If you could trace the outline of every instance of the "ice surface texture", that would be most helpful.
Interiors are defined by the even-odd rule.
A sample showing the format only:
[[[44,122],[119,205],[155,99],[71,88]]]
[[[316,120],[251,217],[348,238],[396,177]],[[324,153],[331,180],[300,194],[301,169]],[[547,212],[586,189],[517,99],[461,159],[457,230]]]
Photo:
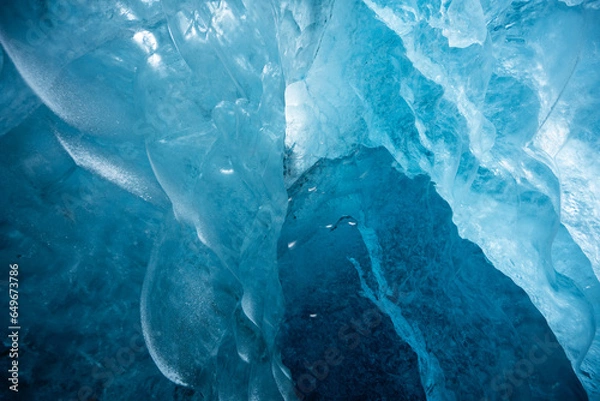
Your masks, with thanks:
[[[600,2],[592,1],[217,0],[4,1],[0,8],[0,153],[3,216],[0,253],[4,263],[19,261],[23,274],[23,354],[23,395],[32,399],[132,399],[138,398],[231,400],[364,399],[498,400],[503,399],[600,399],[600,138]],[[171,382],[161,378],[150,359]]]
[[[336,350],[343,368],[330,363],[331,377],[325,377],[313,391],[326,400],[368,399],[421,399],[422,395],[413,388],[422,385],[429,399],[491,399],[498,398],[548,400],[584,399],[585,395],[566,358],[544,320],[522,290],[490,264],[476,245],[459,237],[448,204],[439,197],[431,183],[422,175],[412,180],[396,170],[396,163],[386,150],[360,148],[351,157],[317,163],[290,188],[291,199],[279,246],[280,273],[286,299],[286,321],[282,335],[290,345],[282,347],[285,365],[312,372],[300,362],[308,359],[307,367],[327,359],[327,347]],[[361,388],[365,374],[372,374],[367,383],[375,382],[382,377],[395,384],[376,388]],[[299,381],[307,396],[312,393],[310,384]],[[305,336],[311,341],[304,343],[293,336]],[[506,372],[519,371],[516,381]],[[520,375],[534,369],[541,375]],[[370,366],[369,358],[377,360],[375,368]],[[377,368],[394,375],[377,374]],[[331,292],[341,295],[332,299]]]

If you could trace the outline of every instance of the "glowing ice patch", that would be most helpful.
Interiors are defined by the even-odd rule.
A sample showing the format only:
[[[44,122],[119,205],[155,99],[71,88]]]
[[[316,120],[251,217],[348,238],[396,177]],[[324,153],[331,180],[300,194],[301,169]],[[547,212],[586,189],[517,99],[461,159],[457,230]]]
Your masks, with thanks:
[[[148,58],[148,62],[151,66],[156,67],[160,66],[162,61],[162,60],[161,56],[157,54],[153,54]]]
[[[134,33],[133,40],[137,43],[139,47],[147,53],[152,53],[156,50],[158,46],[157,41],[153,33],[144,30]]]

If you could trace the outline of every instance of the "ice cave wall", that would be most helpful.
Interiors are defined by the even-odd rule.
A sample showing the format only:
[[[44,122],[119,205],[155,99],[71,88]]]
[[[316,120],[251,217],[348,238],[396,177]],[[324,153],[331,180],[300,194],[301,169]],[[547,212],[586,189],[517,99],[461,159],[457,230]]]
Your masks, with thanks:
[[[598,249],[597,217],[599,204],[596,191],[597,157],[586,163],[588,152],[598,153],[597,125],[598,83],[598,6],[588,3],[575,10],[561,3],[533,2],[467,2],[444,4],[366,1],[351,8],[336,2],[320,42],[319,51],[304,78],[286,87],[287,145],[295,150],[296,164],[301,171],[320,157],[345,155],[356,143],[385,146],[408,174],[427,173],[436,183],[436,189],[451,204],[460,234],[480,245],[492,263],[524,289],[548,321],[591,395],[597,396],[598,344]],[[573,218],[587,222],[570,223]]]
[[[36,192],[78,167],[135,195],[150,210],[169,210],[192,231],[166,224],[164,238],[156,247],[143,292],[142,312],[149,349],[163,372],[175,382],[203,383],[198,362],[167,358],[173,351],[153,335],[161,331],[165,310],[175,311],[175,319],[183,324],[180,345],[191,344],[185,352],[211,352],[211,363],[225,368],[228,375],[241,369],[256,394],[289,391],[285,369],[278,361],[273,324],[282,318],[283,300],[277,277],[276,244],[287,212],[287,189],[319,159],[348,156],[360,146],[385,147],[407,176],[428,175],[450,207],[460,235],[479,245],[492,264],[524,290],[548,322],[592,400],[600,396],[600,338],[596,323],[600,315],[600,208],[599,165],[600,5],[597,1],[553,2],[475,1],[428,2],[412,1],[181,1],[98,1],[90,4],[77,0],[60,2],[13,2],[0,10],[2,133],[7,137],[21,131],[39,132],[48,148],[34,144],[39,153],[66,152],[71,161],[59,156],[15,159],[33,184],[22,190],[41,203]],[[170,235],[179,233],[200,256],[192,263],[211,266],[205,274],[212,283],[226,283],[217,291],[209,290],[204,310],[181,294],[203,293],[203,282],[167,281],[161,260],[178,251]],[[205,331],[202,318],[217,319],[211,303],[235,317],[215,322],[214,331]],[[229,366],[218,363],[220,344],[243,361]],[[34,217],[19,217],[14,224],[18,232],[29,232]],[[180,294],[156,305],[155,299],[162,294]],[[201,342],[190,342],[198,332],[204,333]],[[5,178],[6,189],[20,179]],[[17,217],[21,212],[14,206],[6,207]],[[176,273],[188,278],[183,264]],[[30,117],[35,109],[43,122]]]

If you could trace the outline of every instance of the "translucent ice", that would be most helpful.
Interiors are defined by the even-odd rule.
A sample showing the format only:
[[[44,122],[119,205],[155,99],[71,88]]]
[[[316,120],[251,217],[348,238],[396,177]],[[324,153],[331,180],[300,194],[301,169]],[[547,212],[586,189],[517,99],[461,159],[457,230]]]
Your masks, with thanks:
[[[521,289],[491,266],[477,246],[459,237],[451,218],[450,208],[439,196],[425,177],[418,176],[411,180],[396,170],[398,166],[386,150],[360,148],[351,156],[343,159],[317,162],[290,190],[290,205],[279,243],[280,273],[286,299],[286,320],[282,335],[289,344],[283,346],[286,365],[291,366],[300,390],[306,396],[320,395],[317,399],[356,399],[364,391],[359,384],[347,385],[352,376],[362,377],[379,369],[397,372],[397,382],[383,389],[370,389],[369,399],[386,399],[402,393],[402,399],[418,399],[423,396],[414,388],[421,385],[429,399],[462,399],[466,393],[474,399],[496,398],[561,400],[586,398],[581,385],[571,370],[568,360],[541,316]],[[312,366],[325,359],[335,349],[344,368],[330,362],[325,366],[332,377],[321,377]],[[292,337],[302,334],[310,339],[322,337],[317,346],[307,346]],[[375,355],[375,367],[362,360],[364,353]],[[418,357],[418,367],[413,353],[403,349],[404,341]],[[521,374],[535,369],[543,371],[543,375]],[[304,376],[313,373],[314,386]],[[389,330],[398,334],[386,341]],[[382,314],[370,313],[369,304]],[[511,374],[520,377],[511,382]],[[395,358],[403,358],[400,365]],[[331,297],[333,291],[339,298]]]
[[[0,252],[3,261],[23,264],[23,314],[32,324],[23,329],[23,392],[30,399],[132,399],[136,398],[245,400],[308,399],[574,399],[600,399],[600,119],[600,5],[597,0],[558,1],[274,0],[50,0],[3,2],[0,11],[0,184],[3,191]]]
[[[425,3],[366,0],[351,7],[336,2],[317,55],[305,79],[290,84],[286,89],[287,145],[292,151],[289,170],[295,177],[321,157],[340,157],[359,144],[385,146],[408,175],[427,173],[436,183],[436,189],[450,204],[461,235],[479,244],[490,261],[525,290],[546,318],[590,393],[598,398],[599,334],[596,324],[599,316],[598,213],[598,192],[596,185],[598,106],[598,66],[598,6],[589,2],[573,9],[554,2],[483,2],[471,8],[466,1],[439,8]],[[467,7],[454,23],[450,11]],[[569,260],[563,252],[568,248],[578,256]],[[483,41],[478,26],[485,25],[488,31]]]

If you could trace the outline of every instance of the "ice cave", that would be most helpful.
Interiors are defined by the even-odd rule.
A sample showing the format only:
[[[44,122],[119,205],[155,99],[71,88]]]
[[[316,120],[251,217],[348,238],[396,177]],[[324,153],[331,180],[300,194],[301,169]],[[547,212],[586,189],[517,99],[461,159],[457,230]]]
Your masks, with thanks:
[[[0,246],[2,301],[1,400],[52,401],[415,401],[600,401],[600,0],[0,0]]]

